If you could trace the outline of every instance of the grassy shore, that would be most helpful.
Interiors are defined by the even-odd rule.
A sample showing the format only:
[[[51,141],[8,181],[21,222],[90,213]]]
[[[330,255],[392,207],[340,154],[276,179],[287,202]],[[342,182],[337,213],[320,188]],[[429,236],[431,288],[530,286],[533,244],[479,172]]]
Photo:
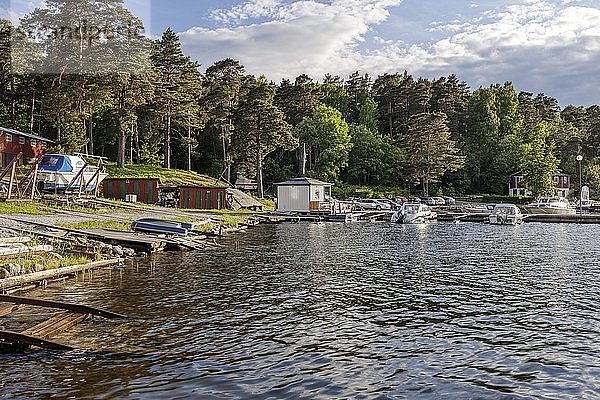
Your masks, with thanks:
[[[126,232],[131,231],[131,221],[141,218],[156,218],[195,223],[195,231],[219,233],[224,227],[228,230],[237,228],[256,212],[223,210],[194,210],[172,209],[148,205],[138,204],[134,207],[129,203],[102,200],[102,206],[98,208],[88,208],[83,205],[97,205],[82,201],[81,205],[57,205],[53,202],[27,201],[0,202],[0,215],[4,215],[4,228],[11,229],[11,216],[15,217],[14,228],[18,228],[23,221],[77,230],[114,230]],[[118,256],[111,252],[112,246],[100,243],[81,245],[78,240],[71,243],[64,241],[52,240],[35,236],[29,244],[50,244],[54,247],[52,253],[24,255],[0,258],[0,277],[13,276],[16,270],[24,273],[82,264],[96,260]],[[21,235],[5,230],[3,236]],[[274,207],[271,201],[266,207]]]

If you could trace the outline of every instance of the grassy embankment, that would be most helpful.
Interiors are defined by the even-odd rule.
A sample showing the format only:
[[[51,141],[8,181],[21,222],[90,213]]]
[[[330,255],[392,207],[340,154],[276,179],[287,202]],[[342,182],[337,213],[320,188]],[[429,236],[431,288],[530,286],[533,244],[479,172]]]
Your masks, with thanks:
[[[228,187],[227,183],[215,178],[205,175],[190,171],[163,168],[158,166],[144,165],[127,165],[123,168],[117,168],[115,164],[107,164],[107,171],[110,178],[159,178],[162,184],[175,186],[180,185],[203,186],[221,187],[225,188]],[[256,214],[256,212],[249,210],[229,210],[225,209],[221,210],[203,210],[185,209],[189,212],[198,212],[219,215],[223,215],[222,221],[224,225],[231,226],[236,226],[244,220],[243,216],[248,216]],[[275,209],[275,205],[273,201],[264,199],[258,199],[264,206],[264,211],[271,211]],[[239,218],[227,217],[228,216],[242,216]],[[191,221],[181,221],[184,222],[193,222]]]

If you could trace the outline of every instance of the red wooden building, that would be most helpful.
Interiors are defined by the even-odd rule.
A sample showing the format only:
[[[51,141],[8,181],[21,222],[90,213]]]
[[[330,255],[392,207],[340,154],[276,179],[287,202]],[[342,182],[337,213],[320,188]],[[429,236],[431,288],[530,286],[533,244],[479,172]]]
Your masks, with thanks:
[[[532,192],[528,189],[523,180],[523,175],[520,171],[510,176],[509,191],[509,196],[530,196]],[[570,193],[570,188],[571,184],[570,175],[562,173],[558,173],[560,174],[553,175],[552,178],[554,182],[556,190],[556,195],[562,197],[567,197]]]
[[[136,195],[136,201],[142,202],[148,204],[154,204],[158,202],[159,198],[159,185],[160,183],[158,178],[151,178],[147,179],[141,178],[107,178],[102,182],[103,186],[103,194],[104,198],[126,200],[126,195]]]
[[[226,209],[226,198],[227,188],[223,187],[211,187],[189,186],[179,186],[179,207],[187,209]]]
[[[17,154],[22,153],[21,163],[30,163],[40,155],[46,153],[49,148],[54,142],[51,140],[32,134],[22,132],[12,129],[0,127],[0,166],[3,167],[9,164]]]

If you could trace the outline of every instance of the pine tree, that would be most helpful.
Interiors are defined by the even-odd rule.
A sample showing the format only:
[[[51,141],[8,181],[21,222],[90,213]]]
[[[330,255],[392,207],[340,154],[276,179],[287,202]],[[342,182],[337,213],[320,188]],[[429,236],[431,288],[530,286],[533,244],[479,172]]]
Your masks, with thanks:
[[[178,36],[171,29],[167,29],[159,40],[154,43],[151,59],[159,74],[155,92],[156,96],[154,101],[156,108],[161,114],[163,118],[163,132],[164,164],[165,168],[171,168],[172,156],[172,138],[174,132],[186,131],[192,126],[197,126],[199,114],[198,107],[198,101],[201,91],[201,76],[198,70],[198,65],[191,61],[189,57],[183,54]],[[175,129],[178,125],[179,129]]]
[[[299,144],[292,134],[291,126],[285,120],[284,114],[274,105],[275,86],[263,77],[256,78],[249,75],[245,80],[243,86],[244,94],[236,112],[236,129],[233,142],[236,159],[240,165],[254,171],[258,185],[258,197],[264,197],[263,168],[264,157],[278,148],[294,149]]]
[[[244,74],[244,67],[236,60],[228,58],[217,62],[206,70],[206,83],[205,81],[206,94],[203,100],[202,105],[203,111],[210,126],[216,129],[221,140],[222,148],[223,172],[226,173],[225,180],[231,181],[230,168],[232,162],[229,150],[231,143],[231,135],[235,131],[234,120],[234,116],[235,110],[239,102],[240,91]]]
[[[408,132],[403,141],[406,147],[407,155],[407,169],[414,180],[421,183],[424,195],[429,196],[429,183],[438,181],[443,174],[450,171],[455,171],[464,165],[464,157],[458,155],[459,151],[454,141],[450,140],[450,134],[447,124],[446,116],[441,113],[421,113],[412,117],[409,126]]]

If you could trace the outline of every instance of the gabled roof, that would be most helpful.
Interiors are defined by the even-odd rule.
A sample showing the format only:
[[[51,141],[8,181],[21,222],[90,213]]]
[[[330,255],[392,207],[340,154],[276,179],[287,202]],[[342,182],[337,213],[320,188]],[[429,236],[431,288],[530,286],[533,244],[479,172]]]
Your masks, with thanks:
[[[562,173],[564,172],[560,172],[558,173],[550,175],[553,177],[566,176],[571,176],[570,174]],[[520,171],[517,172],[511,175],[511,177],[516,177],[523,176],[522,172]]]
[[[13,129],[8,128],[0,127],[0,132],[5,132],[11,134],[23,136],[29,138],[38,140],[50,143],[54,143],[55,142],[51,140],[40,136],[28,133],[21,132]]]
[[[330,183],[327,183],[313,178],[303,177],[294,178],[284,182],[275,183],[276,186],[334,186]]]

